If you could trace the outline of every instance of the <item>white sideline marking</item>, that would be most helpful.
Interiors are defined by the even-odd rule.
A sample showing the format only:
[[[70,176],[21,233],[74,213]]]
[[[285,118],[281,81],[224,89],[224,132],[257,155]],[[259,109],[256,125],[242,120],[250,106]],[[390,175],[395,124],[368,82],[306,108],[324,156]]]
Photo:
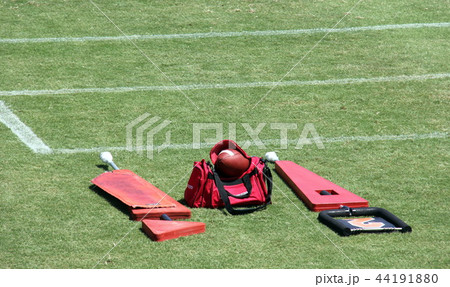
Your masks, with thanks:
[[[40,138],[36,136],[30,128],[26,125],[5,105],[3,101],[0,101],[0,121],[8,127],[19,139],[35,153],[40,153],[45,154],[52,153],[52,149],[47,146]]]
[[[47,43],[70,42],[106,41],[139,40],[168,39],[198,39],[205,38],[228,37],[255,36],[269,36],[292,35],[306,34],[325,33],[340,33],[366,31],[374,31],[398,29],[436,28],[450,27],[450,22],[442,22],[440,23],[419,23],[401,24],[383,25],[358,27],[336,28],[332,29],[328,28],[299,29],[287,30],[248,31],[234,32],[215,32],[199,33],[177,34],[136,35],[124,36],[72,37],[31,38],[0,39],[0,43],[16,44],[21,43]]]
[[[189,90],[212,89],[246,88],[267,87],[272,87],[276,82],[248,82],[246,83],[204,84],[198,84],[171,86],[140,86],[130,87],[96,88],[63,89],[55,90],[28,90],[6,91],[0,91],[0,96],[16,96],[27,95],[31,96],[48,95],[76,94],[87,93],[120,93],[131,92],[154,91],[168,91]],[[354,84],[384,82],[420,81],[424,80],[450,78],[450,73],[438,73],[436,74],[407,75],[367,78],[355,78],[335,79],[323,80],[301,81],[296,80],[290,81],[286,81],[277,83],[278,86],[310,86],[331,85]]]
[[[355,142],[363,142],[386,141],[420,140],[429,139],[439,139],[448,138],[449,134],[446,132],[432,132],[434,133],[422,134],[387,135],[363,136],[347,136],[327,138],[320,137],[319,139],[324,143]],[[129,151],[128,147],[125,146],[121,147],[102,147],[86,148],[64,149],[54,149],[54,153],[68,154],[85,153],[89,153],[107,151]],[[164,149],[180,150],[183,149],[193,149],[193,143],[185,144],[176,144],[164,145]],[[260,141],[265,145],[280,145],[281,139],[268,139]],[[213,147],[216,143],[201,143],[200,146],[201,149]],[[295,145],[298,143],[298,139],[293,140],[288,140],[288,145]],[[138,150],[147,149],[146,145],[145,147],[137,147],[133,148],[134,151]],[[157,150],[163,147],[161,146],[155,146],[152,150]]]

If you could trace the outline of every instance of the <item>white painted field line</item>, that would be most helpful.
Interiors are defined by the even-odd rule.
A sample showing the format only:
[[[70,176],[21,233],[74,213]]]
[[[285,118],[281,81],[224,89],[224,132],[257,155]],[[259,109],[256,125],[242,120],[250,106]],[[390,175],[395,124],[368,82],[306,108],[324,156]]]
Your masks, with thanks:
[[[177,84],[173,82],[173,81],[148,55],[148,54],[141,49],[120,27],[92,0],[89,0],[90,3],[109,21],[115,28],[117,30],[123,35],[134,48],[138,50],[141,55],[155,68],[169,81],[172,85],[177,90],[196,108],[199,109],[199,107],[193,102],[191,98],[186,95],[181,89],[179,89]]]
[[[275,82],[245,82],[243,83],[207,84],[197,84],[173,86],[146,86],[124,87],[98,88],[58,89],[60,90],[27,90],[5,91],[0,91],[0,96],[18,96],[27,95],[31,96],[48,95],[65,95],[91,93],[123,93],[132,92],[155,91],[167,91],[190,90],[213,89],[247,88],[268,87],[274,86]],[[323,80],[301,81],[296,80],[279,82],[278,85],[283,87],[292,86],[311,86],[332,85],[357,84],[383,82],[394,82],[417,81],[450,78],[450,73],[438,73],[434,74],[407,75],[367,78],[353,78],[335,79]]]
[[[52,149],[50,148],[26,125],[5,105],[3,101],[0,101],[0,122],[7,126],[19,139],[35,153],[41,153],[45,154],[52,153]]]
[[[449,137],[449,133],[445,132],[431,132],[433,133],[421,134],[386,135],[362,136],[349,136],[333,137],[329,138],[321,137],[317,139],[310,139],[314,142],[319,140],[325,143],[354,142],[364,142],[387,141],[421,140],[430,139],[443,139]],[[125,146],[121,147],[103,147],[85,148],[63,149],[54,149],[54,153],[68,154],[87,153],[91,153],[105,151],[123,151],[130,150]],[[173,150],[185,150],[193,149],[193,143],[185,143],[181,144],[176,144],[164,145],[164,149]],[[280,139],[267,139],[260,141],[265,145],[269,146],[280,145]],[[212,147],[217,143],[201,143],[200,148],[203,149]],[[286,141],[290,145],[295,145],[298,143],[298,139]],[[153,150],[163,149],[162,146],[154,146]],[[145,149],[148,147],[135,147],[135,150]]]
[[[323,28],[303,29],[281,30],[252,31],[230,32],[216,32],[198,33],[176,34],[137,35],[123,36],[97,36],[75,37],[59,37],[37,38],[14,38],[10,39],[4,38],[0,38],[0,44],[41,43],[79,42],[104,41],[141,40],[170,39],[192,39],[213,38],[236,37],[271,36],[294,35],[324,33],[344,33],[366,31],[379,31],[384,30],[407,29],[434,28],[441,28],[450,27],[450,22],[441,22],[439,23],[419,23],[399,24],[383,25],[356,27],[338,28]]]
[[[291,66],[283,76],[271,86],[269,90],[253,105],[252,109],[255,109],[273,90],[278,87],[281,82],[283,82],[286,77],[299,65],[313,52],[316,48],[331,32],[329,32],[331,31],[327,32],[305,53],[303,55],[295,64]],[[336,28],[347,16],[351,14],[352,10],[356,8],[363,0],[358,0],[353,5],[333,26],[330,30]]]

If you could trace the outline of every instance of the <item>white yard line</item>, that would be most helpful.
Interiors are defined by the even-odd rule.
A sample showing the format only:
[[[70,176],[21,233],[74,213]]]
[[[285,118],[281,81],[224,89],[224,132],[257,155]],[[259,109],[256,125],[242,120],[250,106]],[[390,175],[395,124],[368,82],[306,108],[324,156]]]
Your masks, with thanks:
[[[177,84],[175,84],[172,80],[144,51],[127,35],[124,32],[103,10],[94,2],[90,0],[90,2],[108,21],[127,39],[129,43],[137,49],[143,57],[157,69],[172,85],[174,87],[196,108],[199,109],[199,107],[193,102],[191,98],[186,95],[187,94],[182,91],[184,90],[179,89]]]
[[[383,25],[356,27],[338,28],[331,29],[327,28],[300,29],[286,30],[247,31],[235,32],[216,32],[198,33],[176,34],[137,35],[123,36],[113,36],[69,37],[30,38],[16,38],[10,39],[4,38],[0,38],[0,44],[5,43],[9,44],[30,43],[50,43],[73,42],[107,41],[123,41],[131,39],[136,40],[172,39],[194,39],[209,38],[232,37],[240,37],[244,36],[248,37],[259,36],[271,36],[294,35],[308,34],[325,33],[342,33],[366,31],[379,31],[384,30],[407,29],[430,28],[439,28],[450,27],[450,22],[441,22],[439,23],[417,23],[401,24]]]
[[[45,154],[52,153],[52,149],[47,146],[30,128],[26,125],[5,105],[3,101],[0,101],[0,122],[5,125],[27,146],[35,153],[40,153]]]
[[[434,133],[420,134],[387,135],[361,136],[346,136],[326,138],[322,137],[315,139],[309,138],[313,141],[320,141],[323,143],[355,142],[364,142],[387,141],[421,140],[430,139],[444,139],[449,137],[448,132],[432,132]],[[119,147],[104,147],[84,148],[62,149],[53,149],[54,153],[68,154],[87,153],[91,153],[105,151],[125,151],[130,149],[125,146]],[[158,150],[163,149],[174,150],[193,149],[193,143],[185,143],[181,144],[172,144],[161,146],[154,146],[152,150]],[[265,145],[270,146],[280,146],[280,139],[269,139],[260,141]],[[210,148],[217,143],[202,143],[200,146],[201,149]],[[293,140],[288,140],[288,145],[295,145],[298,143],[298,139]],[[148,147],[134,147],[134,150],[144,150]]]
[[[167,91],[190,90],[215,89],[246,88],[269,87],[273,86],[276,82],[249,82],[245,83],[235,83],[213,84],[196,84],[172,86],[146,86],[124,87],[98,88],[59,89],[57,90],[27,90],[5,91],[0,91],[0,96],[18,96],[27,95],[31,96],[48,95],[66,95],[92,93],[123,93],[132,92],[155,91]],[[436,74],[406,75],[381,77],[367,78],[356,78],[334,79],[323,80],[301,81],[296,80],[280,82],[276,85],[285,87],[288,86],[310,86],[333,85],[355,84],[385,82],[395,82],[418,81],[434,79],[441,79],[450,78],[450,73],[434,73]]]
[[[356,8],[363,0],[358,0],[333,26],[333,27],[320,38],[296,63],[288,69],[286,73],[276,82],[270,88],[253,106],[252,109],[255,109],[273,90],[280,85],[289,74],[308,57],[323,40],[331,33],[332,29],[335,29],[347,16],[351,14],[352,10]]]

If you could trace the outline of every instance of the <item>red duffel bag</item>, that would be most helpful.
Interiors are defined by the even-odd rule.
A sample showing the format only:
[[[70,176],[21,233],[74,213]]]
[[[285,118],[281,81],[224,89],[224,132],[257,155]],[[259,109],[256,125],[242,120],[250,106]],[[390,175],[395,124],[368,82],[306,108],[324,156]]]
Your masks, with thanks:
[[[190,207],[220,208],[224,208],[231,214],[244,214],[265,208],[271,202],[272,180],[271,172],[265,161],[259,157],[251,157],[233,141],[229,140],[223,140],[217,144],[211,149],[210,156],[212,164],[204,160],[194,162],[193,170],[185,190],[185,200]],[[243,174],[236,178],[225,178],[213,167],[220,152],[226,149],[233,149],[239,152],[250,161],[249,167]]]

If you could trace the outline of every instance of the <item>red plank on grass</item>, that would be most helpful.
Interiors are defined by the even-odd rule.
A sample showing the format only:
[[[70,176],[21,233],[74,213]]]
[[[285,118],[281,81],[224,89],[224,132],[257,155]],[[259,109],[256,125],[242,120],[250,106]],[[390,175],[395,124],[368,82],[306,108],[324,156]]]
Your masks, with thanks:
[[[353,208],[358,207],[368,207],[369,205],[368,201],[343,188],[305,168],[291,161],[275,161],[275,170],[280,176],[293,190],[302,200],[308,208],[314,211],[319,211],[333,209],[338,209],[343,205]]]
[[[201,222],[191,222],[177,221],[155,220],[142,220],[142,229],[152,240],[157,241],[162,241],[176,238],[205,232],[206,224]]]
[[[130,216],[132,220],[140,221],[144,219],[158,219],[164,214],[168,215],[171,219],[186,219],[191,218],[191,213],[190,209],[181,204],[177,202],[176,203],[175,207],[169,208],[156,208],[152,209],[132,208],[130,210]]]
[[[106,172],[93,179],[92,182],[93,183],[108,193],[117,198],[127,205],[133,208],[153,208],[174,207],[174,203],[167,199],[167,194],[163,192],[133,172],[132,171],[123,169],[124,170],[115,170],[111,172]]]
[[[131,214],[131,218],[135,220],[141,220],[144,218],[159,218],[162,214],[166,214],[175,219],[190,218],[191,212],[189,209],[153,185],[130,170],[115,170],[111,172],[106,172],[93,179],[92,183],[121,201],[129,207]]]

